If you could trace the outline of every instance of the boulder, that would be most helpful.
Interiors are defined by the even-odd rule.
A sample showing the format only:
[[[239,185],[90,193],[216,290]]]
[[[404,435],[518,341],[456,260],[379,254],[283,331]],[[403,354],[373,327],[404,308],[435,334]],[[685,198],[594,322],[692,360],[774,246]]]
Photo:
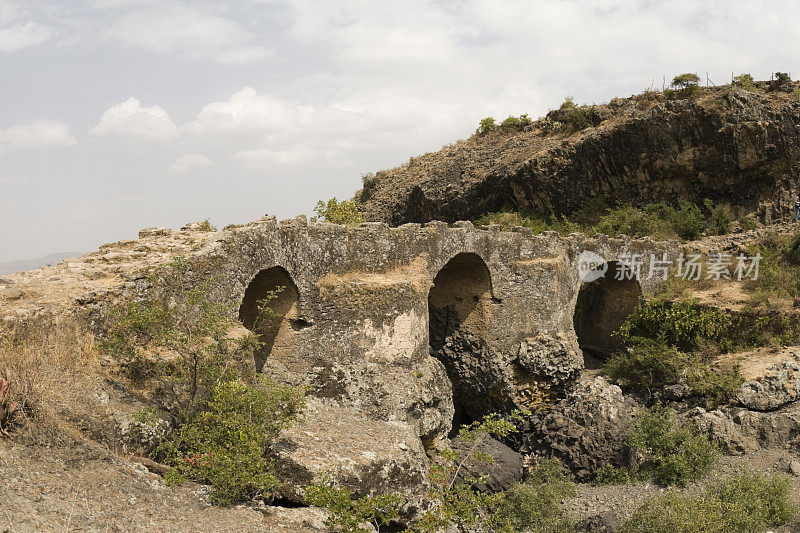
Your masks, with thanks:
[[[750,435],[745,435],[740,424],[735,423],[727,413],[720,410],[707,411],[699,406],[688,413],[687,417],[718,446],[724,453],[732,455],[741,455],[751,453],[760,448],[757,439]]]
[[[271,448],[279,478],[285,481],[280,494],[289,501],[304,503],[306,485],[329,476],[336,485],[348,487],[358,496],[393,493],[398,493],[408,501],[404,514],[415,514],[427,486],[428,460],[419,437],[411,426],[402,422],[376,421],[351,408],[311,398],[302,418],[282,433]]]
[[[724,407],[710,412],[698,407],[686,415],[693,421],[702,429],[726,452],[734,454],[745,454],[761,448],[781,448],[800,445],[800,404],[794,403],[780,410],[765,412],[748,410],[740,407]]]
[[[522,480],[524,473],[524,459],[522,455],[504,444],[490,437],[478,435],[474,441],[467,441],[458,436],[452,440],[450,447],[461,454],[461,458],[467,458],[459,475],[461,482],[470,477],[479,478],[487,475],[486,479],[476,485],[476,489],[482,492],[499,492],[508,490],[513,484]],[[493,464],[472,458],[475,453],[489,455],[493,460]]]
[[[268,533],[283,533],[287,532],[298,533],[326,533],[330,531],[325,523],[328,513],[322,509],[310,507],[293,508],[277,507],[267,507],[264,511],[264,531]],[[363,524],[359,527],[369,533],[376,532],[372,524]]]
[[[627,460],[630,426],[639,405],[632,399],[624,397],[619,387],[609,383],[602,377],[579,380],[566,397],[544,413],[531,418],[530,426],[520,451],[541,453],[558,457],[574,474],[579,480],[588,480],[599,467],[607,465],[623,465]]]
[[[749,409],[761,411],[773,411],[800,399],[800,365],[794,362],[787,361],[780,364],[772,365],[769,369],[768,374],[760,380],[749,381],[743,384],[737,392],[736,398],[740,405]]]

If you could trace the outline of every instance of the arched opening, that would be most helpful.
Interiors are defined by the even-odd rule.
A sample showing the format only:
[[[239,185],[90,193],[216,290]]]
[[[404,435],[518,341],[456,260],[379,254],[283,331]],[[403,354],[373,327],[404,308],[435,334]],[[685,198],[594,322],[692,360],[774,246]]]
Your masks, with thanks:
[[[276,266],[259,272],[250,283],[245,291],[243,301],[239,311],[239,318],[245,327],[258,335],[262,345],[255,355],[256,372],[261,372],[268,357],[272,354],[291,349],[294,345],[296,331],[306,324],[300,319],[298,313],[299,294],[296,286],[285,269]]]
[[[481,355],[485,345],[484,340],[487,333],[489,308],[492,298],[490,273],[485,263],[478,255],[471,253],[460,253],[451,259],[437,274],[428,296],[429,320],[429,338],[431,354],[443,362],[453,385],[455,413],[453,424],[454,429],[480,416],[479,398],[475,398],[474,390],[466,386],[471,376],[480,365]]]
[[[579,291],[573,321],[579,345],[584,354],[587,367],[596,367],[600,362],[622,347],[619,338],[614,334],[633,311],[642,297],[639,281],[626,275],[630,273],[623,264],[611,261],[604,276],[588,283],[583,283]]]

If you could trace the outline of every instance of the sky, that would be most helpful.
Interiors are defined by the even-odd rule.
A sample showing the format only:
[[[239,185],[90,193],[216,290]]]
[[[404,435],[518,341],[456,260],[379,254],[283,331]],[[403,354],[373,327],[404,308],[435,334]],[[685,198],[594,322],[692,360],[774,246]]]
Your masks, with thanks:
[[[708,1],[466,0],[444,1],[414,0],[260,0],[216,1],[98,0],[76,1],[0,0],[0,261],[36,257],[59,251],[90,251],[102,243],[134,238],[141,227],[158,226],[177,228],[190,221],[208,219],[217,226],[247,222],[269,213],[282,218],[310,212],[318,199],[348,198],[359,188],[363,173],[389,168],[471,135],[482,117],[527,114],[535,118],[558,106],[567,94],[587,105],[637,93],[683,72],[696,72],[719,84],[729,81],[732,71],[766,79],[775,71],[800,72],[799,1]]]

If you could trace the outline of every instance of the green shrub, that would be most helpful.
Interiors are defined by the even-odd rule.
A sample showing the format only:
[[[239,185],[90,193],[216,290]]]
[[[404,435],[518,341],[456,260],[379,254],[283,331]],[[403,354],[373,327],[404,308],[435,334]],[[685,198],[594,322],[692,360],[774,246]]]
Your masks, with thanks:
[[[508,132],[523,131],[524,129],[532,124],[532,120],[528,116],[527,114],[523,114],[518,117],[510,116],[505,119],[500,125],[500,129]]]
[[[207,232],[211,232],[218,231],[216,227],[212,225],[208,219],[207,219],[203,221],[202,221],[198,227],[199,231]]]
[[[706,436],[698,433],[694,427],[684,425],[678,427],[672,409],[657,405],[649,409],[640,411],[631,431],[630,443],[639,458],[635,467],[640,474],[647,476],[662,484],[683,486],[704,476],[718,459],[718,453],[715,447]]]
[[[754,218],[750,217],[745,217],[738,220],[740,227],[742,231],[750,231],[754,230],[758,228],[758,223]]]
[[[709,497],[722,503],[726,520],[726,530],[733,532],[751,532],[762,531],[768,527],[786,524],[794,518],[798,511],[797,505],[790,500],[791,482],[786,475],[775,476],[770,478],[752,471],[744,470],[712,486],[707,493]]]
[[[279,432],[293,421],[303,406],[302,390],[290,387],[281,387],[268,382],[256,387],[237,381],[229,381],[214,387],[207,405],[204,409],[192,415],[169,436],[157,449],[154,455],[173,468],[169,478],[174,484],[185,478],[212,485],[211,499],[216,503],[226,505],[256,497],[269,497],[280,485],[272,469],[271,461],[265,457],[266,451]]]
[[[365,222],[364,218],[360,211],[358,203],[352,200],[346,200],[338,201],[335,197],[325,202],[319,200],[314,210],[318,217],[312,217],[312,221],[316,221],[319,217],[330,223],[349,225],[353,225]]]
[[[733,84],[743,89],[754,93],[757,89],[753,78],[749,73],[745,73],[740,75],[733,78]]]
[[[575,109],[577,106],[574,100],[574,97],[570,96],[566,96],[565,99],[560,106],[559,109],[563,111]]]
[[[647,501],[635,511],[633,515],[622,524],[621,533],[753,533],[761,533],[769,528],[789,523],[797,513],[797,509],[790,499],[790,481],[783,476],[769,478],[745,470],[711,486],[703,495],[681,495],[671,489],[664,495]]]
[[[382,526],[391,522],[399,517],[399,510],[405,503],[404,499],[398,494],[371,496],[355,497],[349,489],[334,485],[328,477],[306,487],[306,498],[309,504],[326,509],[330,513],[325,522],[326,526],[332,531],[344,533],[367,533],[370,529],[364,528],[364,524],[370,524],[379,532]]]
[[[731,219],[727,211],[722,208],[714,208],[711,200],[706,199],[705,204],[711,214],[707,224],[707,230],[712,235],[723,235],[731,232]]]
[[[477,129],[475,133],[481,134],[485,134],[495,130],[497,126],[495,119],[492,117],[486,117],[481,120]]]
[[[614,380],[630,387],[651,393],[655,390],[678,382],[684,369],[688,363],[688,356],[674,348],[655,340],[643,338],[628,339],[628,347],[620,353],[613,356],[604,365],[605,372]]]
[[[494,461],[491,457],[478,451],[479,444],[488,436],[501,439],[517,431],[516,423],[521,422],[523,413],[519,411],[515,411],[505,418],[495,414],[487,415],[483,419],[461,427],[459,431],[459,438],[468,446],[464,452],[447,447],[440,449],[430,468],[429,477],[431,487],[428,497],[431,503],[414,525],[413,530],[423,533],[433,533],[451,526],[464,530],[514,531],[509,518],[499,512],[504,499],[504,493],[489,494],[479,491],[476,487],[481,481],[481,476],[463,475],[462,464],[468,460],[490,464]]]
[[[773,86],[777,88],[781,88],[787,85],[791,82],[790,74],[783,72],[775,72],[774,77]]]
[[[556,459],[546,459],[532,469],[526,482],[516,484],[507,491],[498,513],[505,518],[515,531],[534,531],[544,533],[565,533],[574,531],[575,525],[573,520],[563,516],[561,505],[562,500],[576,496],[575,485],[565,473],[563,465]]]
[[[745,382],[738,365],[726,370],[714,369],[709,366],[709,362],[697,353],[683,353],[672,347],[655,340],[642,338],[629,339],[627,348],[607,361],[604,367],[607,374],[614,380],[629,388],[645,392],[650,396],[656,390],[671,385],[683,383],[689,387],[694,394],[704,399],[706,405],[710,408],[729,403],[734,399],[738,388]]]
[[[800,101],[800,88],[796,88],[793,93],[793,95],[794,99]]]
[[[695,299],[685,299],[675,302],[668,302],[658,298],[654,298],[640,303],[619,329],[617,334],[626,341],[635,337],[656,339],[681,349],[696,349],[702,341],[719,341],[729,328],[732,319],[722,310],[702,308]]]
[[[790,239],[783,254],[786,259],[790,262],[795,265],[800,265],[800,232],[796,232]]]
[[[598,469],[592,482],[593,486],[621,485],[630,484],[636,480],[635,474],[629,470],[630,469],[611,466],[604,466]]]
[[[756,244],[751,246],[749,250],[749,256],[761,255],[759,270],[758,280],[747,279],[745,287],[751,294],[751,304],[757,307],[763,306],[769,308],[779,304],[783,301],[791,301],[795,298],[800,297],[800,251],[800,232],[792,236],[781,235],[772,233],[766,235]]]
[[[677,89],[680,89],[699,84],[700,79],[698,75],[694,73],[684,73],[674,77],[671,83],[671,86]]]
[[[694,240],[700,238],[705,224],[705,218],[698,206],[684,200],[680,200],[678,209],[671,213],[671,219],[672,225],[679,237],[686,240]]]

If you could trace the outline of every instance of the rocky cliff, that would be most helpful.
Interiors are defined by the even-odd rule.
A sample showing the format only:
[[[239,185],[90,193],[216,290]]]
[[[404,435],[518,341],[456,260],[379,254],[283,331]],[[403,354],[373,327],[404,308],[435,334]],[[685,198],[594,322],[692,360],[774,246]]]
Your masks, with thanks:
[[[754,213],[766,222],[789,215],[791,195],[796,193],[800,168],[800,104],[791,85],[776,89],[760,83],[757,93],[729,86],[702,88],[694,98],[668,99],[664,94],[652,91],[624,99],[616,98],[607,104],[582,108],[594,126],[576,132],[566,124],[563,110],[556,110],[520,131],[497,128],[411,160],[408,164],[367,177],[363,188],[357,195],[367,219],[397,224],[435,220],[451,221],[475,218],[507,207],[549,215],[569,214],[584,205],[588,198],[602,197],[613,203],[675,202],[679,197],[700,204],[707,197],[726,207],[736,217]]]

